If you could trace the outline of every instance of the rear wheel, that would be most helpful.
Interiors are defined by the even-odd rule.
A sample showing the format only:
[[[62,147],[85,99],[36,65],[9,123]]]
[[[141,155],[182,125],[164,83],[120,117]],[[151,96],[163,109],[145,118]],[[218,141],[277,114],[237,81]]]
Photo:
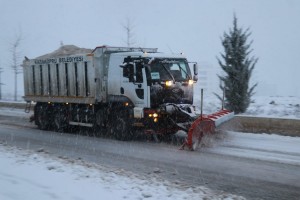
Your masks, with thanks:
[[[48,130],[50,126],[49,120],[49,116],[48,112],[47,105],[43,104],[37,104],[35,108],[35,118],[36,124],[40,130]]]
[[[54,130],[58,132],[62,132],[66,131],[69,126],[68,121],[68,117],[67,113],[65,109],[61,108],[62,109],[57,109],[54,113],[53,126]]]

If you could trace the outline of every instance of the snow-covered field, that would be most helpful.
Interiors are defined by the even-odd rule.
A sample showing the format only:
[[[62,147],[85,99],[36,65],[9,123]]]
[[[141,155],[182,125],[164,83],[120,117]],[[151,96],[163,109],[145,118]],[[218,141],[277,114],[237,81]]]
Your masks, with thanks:
[[[270,117],[274,116],[277,117],[296,118],[300,118],[300,98],[298,97],[283,97],[277,96],[279,97],[258,97],[254,98],[254,103],[250,104],[250,106],[245,114],[247,115],[264,116]]]
[[[257,116],[264,117],[275,117],[292,118],[296,118],[300,119],[300,97],[292,97],[272,96],[258,96],[253,98],[254,102],[250,104],[249,108],[247,110],[243,115]],[[212,113],[216,111],[221,108],[221,104],[219,100],[214,96],[208,96],[204,98],[203,107],[204,113]],[[194,103],[198,108],[200,104],[200,97],[196,95]]]

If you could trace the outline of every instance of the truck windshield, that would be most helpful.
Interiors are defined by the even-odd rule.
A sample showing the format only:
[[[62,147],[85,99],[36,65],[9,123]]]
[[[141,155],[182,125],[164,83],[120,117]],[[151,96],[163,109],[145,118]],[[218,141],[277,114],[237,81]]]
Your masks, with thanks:
[[[151,79],[153,80],[162,81],[171,80],[180,82],[182,81],[186,81],[190,79],[191,79],[191,75],[190,70],[186,61],[187,60],[181,59],[156,59],[151,62],[150,66],[151,74]]]

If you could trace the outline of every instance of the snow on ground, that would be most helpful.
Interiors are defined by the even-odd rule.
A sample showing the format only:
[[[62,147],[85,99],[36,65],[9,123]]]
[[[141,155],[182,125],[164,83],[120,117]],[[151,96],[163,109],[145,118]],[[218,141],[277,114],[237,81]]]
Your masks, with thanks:
[[[204,198],[211,199],[242,199],[244,198],[228,194],[217,194],[213,191],[207,188],[201,186],[192,188],[181,187],[177,184],[161,180],[157,177],[150,180],[143,177],[116,169],[112,169],[98,165],[85,163],[80,160],[69,160],[65,158],[54,158],[44,152],[35,152],[20,150],[0,144],[0,199],[6,200],[29,199],[108,199],[200,199]],[[292,164],[300,166],[300,138],[293,137],[263,134],[256,134],[228,132],[225,136],[221,143],[214,144],[214,148],[209,148],[205,150],[223,154],[265,160],[276,162]],[[244,115],[271,117],[300,118],[300,97],[254,97],[254,103],[252,103]],[[209,97],[204,99],[204,113],[211,113],[221,108],[219,100],[215,97]],[[11,116],[16,116],[29,117],[30,113],[25,113],[23,109],[0,107],[0,114]],[[200,97],[195,97],[195,105],[200,105]]]
[[[87,163],[81,160],[72,160],[65,158],[58,158],[52,157],[41,149],[35,152],[6,146],[5,144],[0,144],[0,200],[21,200],[44,199],[42,200],[62,199],[66,200],[71,199],[87,199],[91,200],[96,199],[169,199],[175,200],[180,199],[243,199],[245,198],[224,193],[218,194],[207,188],[201,186],[189,187],[185,187],[178,185],[180,183],[173,183],[163,180],[158,177],[154,177],[150,179],[117,169],[113,169],[103,166]]]
[[[254,103],[250,104],[249,108],[247,110],[246,115],[251,115],[268,116],[266,117],[272,116],[290,118],[300,118],[300,97],[282,97],[279,96],[275,97],[258,97],[254,98]]]
[[[247,110],[243,115],[257,116],[262,117],[275,117],[292,118],[296,118],[300,119],[300,97],[296,97],[268,96],[255,96],[252,98],[254,102],[250,104]],[[217,97],[213,96],[205,96],[203,103],[203,112],[207,114],[215,112],[221,108],[221,104]],[[194,102],[198,109],[200,108],[200,97],[196,95]]]
[[[207,146],[212,146],[213,148],[206,149],[207,151],[216,153],[224,155],[230,155],[234,156],[247,158],[267,161],[281,163],[290,164],[300,166],[300,137],[285,136],[274,134],[259,134],[247,133],[233,132],[229,131],[216,136],[210,136],[213,138],[208,138],[209,142],[205,141]],[[218,139],[218,137],[221,137],[221,140]]]

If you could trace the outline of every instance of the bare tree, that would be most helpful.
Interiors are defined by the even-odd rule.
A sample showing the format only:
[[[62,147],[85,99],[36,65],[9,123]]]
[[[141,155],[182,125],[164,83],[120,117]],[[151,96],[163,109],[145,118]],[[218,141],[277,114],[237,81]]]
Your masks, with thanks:
[[[16,34],[16,35],[12,43],[11,42],[11,47],[10,51],[12,56],[12,65],[11,65],[14,75],[14,101],[17,101],[17,78],[18,74],[20,74],[22,69],[21,68],[21,59],[20,44],[22,40],[22,35],[20,30],[18,34]]]
[[[131,19],[127,17],[126,19],[126,23],[122,25],[124,29],[126,32],[126,37],[127,35],[126,41],[127,47],[133,47],[131,46],[135,45],[136,41],[135,43],[135,36],[133,32],[134,26],[135,28],[134,24]]]

